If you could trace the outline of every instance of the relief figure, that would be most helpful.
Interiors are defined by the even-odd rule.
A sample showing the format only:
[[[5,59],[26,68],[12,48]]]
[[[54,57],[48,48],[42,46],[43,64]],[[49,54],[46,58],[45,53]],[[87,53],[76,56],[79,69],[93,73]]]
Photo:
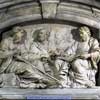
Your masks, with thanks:
[[[71,80],[71,82],[70,87],[74,88],[75,86],[75,88],[82,87],[94,87],[96,84],[95,79],[95,75],[97,71],[97,66],[98,68],[97,64],[100,58],[100,50],[99,43],[96,38],[91,37],[91,33],[89,28],[87,26],[83,26],[78,29],[79,32],[80,40],[79,42],[75,41],[72,46],[67,49],[65,54],[63,55],[62,60],[64,56],[65,59],[64,60],[68,61],[70,64],[69,76]]]

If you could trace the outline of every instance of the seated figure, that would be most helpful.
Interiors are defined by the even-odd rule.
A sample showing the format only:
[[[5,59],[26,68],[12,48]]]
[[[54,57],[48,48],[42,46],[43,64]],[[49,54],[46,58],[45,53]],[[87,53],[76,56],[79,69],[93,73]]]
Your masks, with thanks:
[[[74,88],[75,86],[75,88],[82,87],[94,87],[96,84],[95,79],[95,75],[97,71],[97,64],[100,59],[100,50],[99,43],[96,38],[91,37],[91,33],[89,28],[87,26],[83,26],[78,29],[79,31],[80,40],[79,42],[75,41],[75,42],[72,46],[68,48],[66,52],[63,56],[64,56],[66,61],[69,61],[71,66],[70,65],[69,75],[71,83],[70,82],[70,87]]]
[[[27,32],[23,29],[21,28],[23,27],[15,27],[12,29],[12,33],[11,36],[8,37],[2,40],[0,46],[0,74],[7,73],[15,73],[15,75],[17,75],[19,79],[19,86],[22,88],[37,88],[42,87],[40,88],[45,88],[46,85],[45,84],[40,82],[41,79],[43,79],[43,77],[36,69],[34,65],[31,65],[31,61],[34,60],[34,54],[33,56],[31,51],[30,53],[31,44],[30,46],[28,46],[27,41]]]

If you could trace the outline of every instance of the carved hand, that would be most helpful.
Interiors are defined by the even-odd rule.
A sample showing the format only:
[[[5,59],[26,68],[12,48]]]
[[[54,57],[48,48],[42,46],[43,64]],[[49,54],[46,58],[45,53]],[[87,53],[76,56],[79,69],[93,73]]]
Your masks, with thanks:
[[[80,58],[87,59],[90,57],[90,54],[82,54],[81,53]]]

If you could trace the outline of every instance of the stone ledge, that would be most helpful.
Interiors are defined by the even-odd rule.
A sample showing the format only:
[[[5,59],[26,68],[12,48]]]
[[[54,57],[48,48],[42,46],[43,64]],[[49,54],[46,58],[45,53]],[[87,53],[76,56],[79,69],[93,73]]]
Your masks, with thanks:
[[[100,93],[99,95],[100,91],[100,87],[96,88],[92,89],[94,88],[88,89],[70,89],[72,88],[64,89],[24,89],[14,88],[10,88],[4,87],[6,88],[0,88],[0,99],[5,99],[3,98],[8,99],[26,99],[27,96],[42,95],[57,95],[55,96],[60,95],[58,96],[62,95],[61,96],[65,95],[67,96],[71,96],[72,99],[96,99],[94,100],[100,99]]]

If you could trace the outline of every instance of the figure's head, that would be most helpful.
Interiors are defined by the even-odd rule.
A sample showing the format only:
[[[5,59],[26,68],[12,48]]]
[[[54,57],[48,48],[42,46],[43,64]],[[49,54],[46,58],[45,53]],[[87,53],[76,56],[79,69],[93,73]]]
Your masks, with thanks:
[[[83,26],[79,28],[79,34],[82,41],[86,41],[90,38],[91,34],[90,30],[87,26]]]
[[[25,40],[27,33],[26,35],[26,31],[21,27],[17,26],[12,29],[13,35],[13,39],[15,43],[17,43],[21,42]]]
[[[49,34],[46,30],[42,28],[43,29],[40,29],[36,30],[33,34],[34,41],[42,42],[46,40],[48,40]]]

